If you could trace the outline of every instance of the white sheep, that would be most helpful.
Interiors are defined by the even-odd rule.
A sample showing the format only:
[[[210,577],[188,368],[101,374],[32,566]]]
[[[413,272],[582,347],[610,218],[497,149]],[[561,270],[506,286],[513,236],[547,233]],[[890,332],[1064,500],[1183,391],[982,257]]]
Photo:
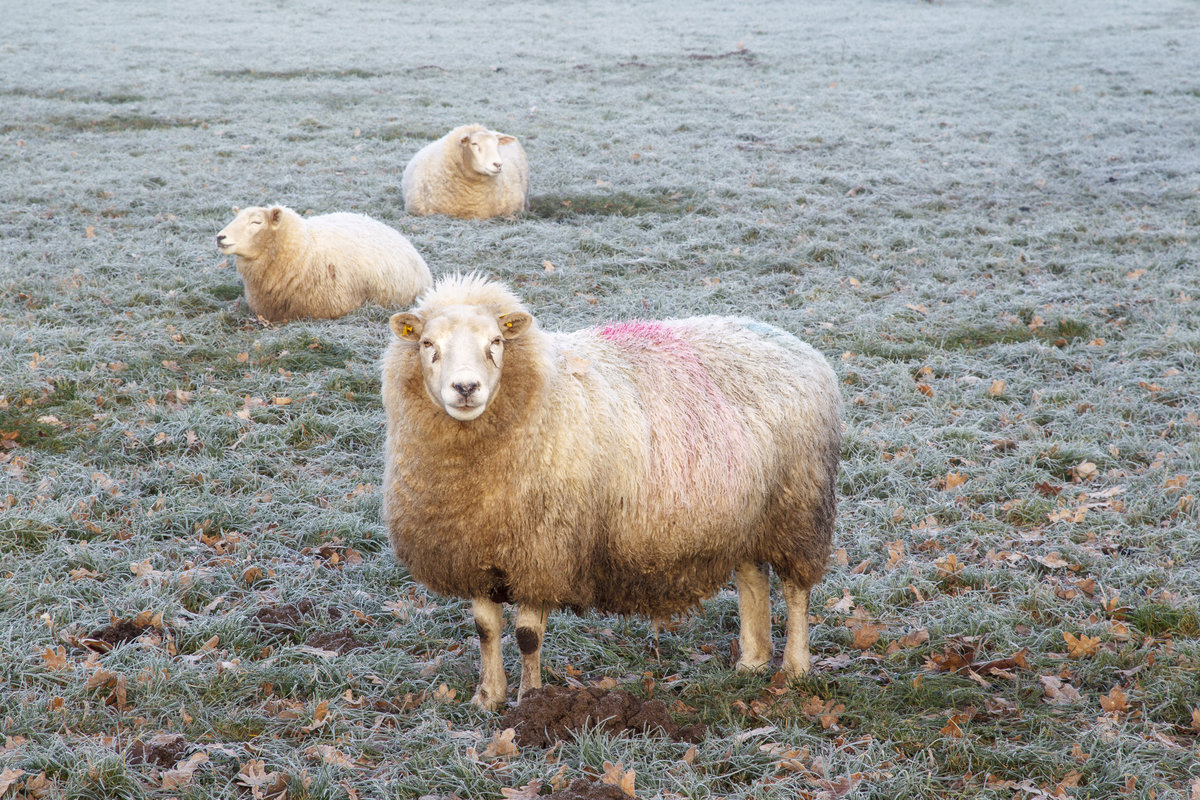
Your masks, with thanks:
[[[304,218],[284,206],[244,208],[215,238],[220,252],[237,257],[237,269],[244,282],[246,298],[251,312],[275,323],[301,318],[336,318],[352,311],[369,300],[388,307],[409,306],[418,294],[432,284],[431,274],[424,260],[405,237],[392,228],[363,214],[335,213]]]
[[[513,215],[529,209],[529,168],[524,150],[515,137],[489,130],[476,124],[457,127],[440,139],[426,145],[414,155],[404,170],[401,186],[407,212],[416,215],[442,214],[465,219],[477,219]]]
[[[841,434],[839,392],[832,368],[813,348],[780,329],[745,318],[709,316],[670,321],[619,322],[569,333],[543,332],[519,300],[501,284],[472,275],[445,277],[419,299],[416,309],[391,317],[393,338],[382,360],[382,392],[387,421],[383,513],[396,554],[416,579],[438,593],[471,599],[481,650],[480,682],[472,702],[492,710],[507,699],[501,655],[502,602],[518,603],[516,639],[523,658],[519,697],[540,685],[540,651],[548,610],[563,608],[666,618],[687,610],[715,593],[735,572],[739,596],[741,669],[760,669],[772,661],[768,565],[779,575],[789,614],[782,669],[789,676],[809,670],[808,591],[823,575],[831,547]]]

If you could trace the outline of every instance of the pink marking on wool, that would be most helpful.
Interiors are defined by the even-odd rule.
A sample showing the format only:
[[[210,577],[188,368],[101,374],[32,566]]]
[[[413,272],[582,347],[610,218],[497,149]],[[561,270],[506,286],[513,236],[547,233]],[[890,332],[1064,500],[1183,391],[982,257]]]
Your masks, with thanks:
[[[682,482],[704,481],[704,477],[722,484],[714,489],[730,490],[733,474],[745,468],[749,447],[737,414],[690,344],[674,326],[659,321],[632,320],[607,324],[597,331],[598,335],[623,351],[635,373],[640,392],[647,401],[646,409],[652,431],[675,430],[674,436],[655,436],[655,471],[672,481],[681,500],[688,493]],[[720,463],[720,475],[715,475],[715,461]],[[683,474],[670,475],[677,470]]]

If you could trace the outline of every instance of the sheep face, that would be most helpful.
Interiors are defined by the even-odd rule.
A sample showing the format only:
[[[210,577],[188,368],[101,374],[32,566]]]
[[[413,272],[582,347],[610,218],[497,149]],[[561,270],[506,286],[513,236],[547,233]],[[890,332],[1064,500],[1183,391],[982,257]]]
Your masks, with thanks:
[[[468,168],[481,175],[490,176],[498,175],[502,171],[503,163],[499,147],[516,141],[515,137],[488,130],[483,130],[464,135],[460,140],[464,163]]]
[[[240,211],[232,222],[221,231],[216,238],[217,248],[221,253],[251,259],[257,258],[267,246],[269,239],[264,233],[278,226],[282,213],[282,208],[251,207]]]
[[[455,420],[467,422],[482,416],[499,386],[506,342],[518,337],[527,330],[533,318],[525,312],[512,312],[501,315],[488,314],[478,307],[451,306],[426,319],[416,313],[398,313],[391,318],[390,325],[397,338],[417,344],[424,385],[431,400]]]

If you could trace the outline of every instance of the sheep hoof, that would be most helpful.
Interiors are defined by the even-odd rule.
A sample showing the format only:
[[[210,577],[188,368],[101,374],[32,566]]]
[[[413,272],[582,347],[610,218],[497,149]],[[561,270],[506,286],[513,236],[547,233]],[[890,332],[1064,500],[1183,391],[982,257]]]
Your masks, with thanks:
[[[736,663],[735,669],[739,672],[759,672],[765,670],[770,664],[770,659],[750,660],[744,657]]]
[[[501,704],[500,700],[492,697],[480,689],[471,698],[471,704],[487,711],[493,712],[498,711]]]

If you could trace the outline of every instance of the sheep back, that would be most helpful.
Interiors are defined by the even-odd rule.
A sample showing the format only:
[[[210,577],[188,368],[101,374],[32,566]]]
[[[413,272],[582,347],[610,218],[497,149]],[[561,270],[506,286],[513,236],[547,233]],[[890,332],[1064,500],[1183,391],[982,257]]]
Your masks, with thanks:
[[[435,407],[424,391],[415,345],[394,339],[383,359],[383,393],[387,419],[384,513],[396,554],[417,579],[441,594],[664,617],[689,609],[724,586],[737,564],[762,561],[808,588],[822,578],[830,550],[834,517],[834,485],[840,449],[839,395],[833,371],[814,349],[775,327],[742,318],[704,317],[674,321],[617,323],[570,333],[546,333],[535,327],[506,346],[500,389],[481,418],[462,424]]]

